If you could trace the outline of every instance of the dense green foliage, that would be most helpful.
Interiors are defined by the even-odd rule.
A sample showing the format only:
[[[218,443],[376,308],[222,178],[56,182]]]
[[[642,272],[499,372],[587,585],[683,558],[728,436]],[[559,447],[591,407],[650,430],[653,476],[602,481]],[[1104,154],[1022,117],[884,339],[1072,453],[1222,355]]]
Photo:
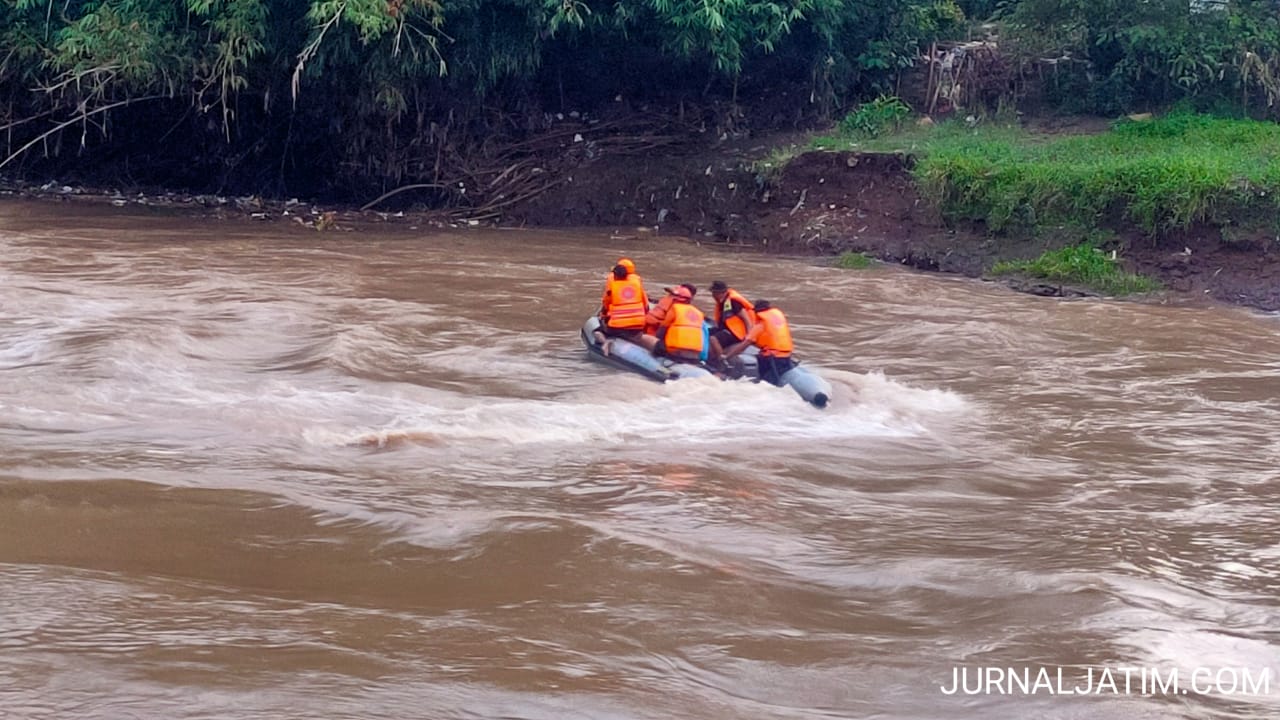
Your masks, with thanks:
[[[1246,108],[1275,115],[1280,94],[1280,2],[1274,0],[1019,0],[1004,4],[1005,33],[1022,52],[1037,58],[1058,58],[1046,85],[1052,99],[1065,108],[1110,115],[1137,110],[1150,110],[1179,101],[1193,102],[1199,109]]]
[[[441,167],[501,136],[518,142],[521,132],[547,127],[547,114],[608,108],[618,97],[634,105],[655,101],[669,106],[690,100],[707,106],[750,90],[760,95],[793,86],[817,115],[859,95],[890,86],[898,70],[911,64],[920,43],[958,27],[962,16],[951,0],[646,0],[622,4],[589,0],[234,0],[6,0],[0,3],[0,128],[6,130],[4,162],[10,171],[74,169],[97,161],[123,164],[130,178],[217,188],[237,185],[271,192],[368,190],[413,181],[442,182]]]
[[[863,104],[845,116],[839,123],[840,132],[849,137],[873,137],[890,130],[896,130],[910,113],[910,108],[899,97],[883,96]]]
[[[903,71],[915,65],[926,42],[964,36],[966,20],[994,19],[1000,24],[1001,51],[1018,60],[1023,91],[1036,81],[1063,108],[1108,113],[1152,109],[1174,101],[1256,115],[1280,113],[1280,0],[639,0],[623,3],[598,0],[149,0],[0,0],[0,129],[5,130],[0,172],[33,174],[109,172],[122,180],[221,190],[366,196],[406,183],[434,188],[436,202],[455,203],[493,179],[465,162],[549,129],[557,115],[678,107],[683,122],[719,133],[759,123],[789,123],[835,116],[849,106],[845,130],[868,137],[901,121],[902,108],[885,99],[857,106],[858,101],[900,94]],[[1137,210],[1143,223],[1180,222],[1185,211],[1154,206]],[[759,118],[743,117],[740,105],[759,108]]]
[[[1274,123],[1216,118],[1193,114],[1176,114],[1150,122],[1122,122],[1106,133],[1043,140],[1012,129],[947,127],[916,149],[923,154],[914,170],[921,187],[953,218],[979,220],[996,232],[1014,225],[1031,226],[1066,222],[1096,225],[1122,218],[1152,233],[1199,223],[1226,224],[1254,217],[1274,224],[1280,216],[1280,127]]]
[[[1094,243],[1086,242],[1045,253],[1031,261],[1011,261],[998,263],[991,269],[994,275],[1014,274],[1085,287],[1104,294],[1117,296],[1154,291],[1160,288],[1159,282],[1151,278],[1127,272],[1122,269],[1116,257],[1101,250]]]

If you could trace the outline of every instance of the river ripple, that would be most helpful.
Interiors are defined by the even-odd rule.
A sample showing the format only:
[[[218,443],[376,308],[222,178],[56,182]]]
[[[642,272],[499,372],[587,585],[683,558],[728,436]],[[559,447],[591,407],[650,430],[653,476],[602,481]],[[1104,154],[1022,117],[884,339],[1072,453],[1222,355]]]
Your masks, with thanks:
[[[894,271],[844,272],[797,260],[732,255],[670,240],[613,240],[602,232],[422,232],[374,227],[321,234],[284,223],[217,222],[62,205],[0,204],[0,716],[23,718],[1269,718],[1280,715],[1280,399],[1277,319],[1230,308],[1038,299],[977,282]],[[835,384],[830,409],[816,412],[788,391],[746,383],[684,381],[662,386],[586,361],[576,331],[596,304],[605,271],[621,253],[634,258],[650,287],[725,278],[752,298],[771,298],[791,317],[800,356]],[[1132,666],[1191,674],[1198,666],[1270,672],[1269,694],[945,695],[956,668],[1062,668],[1075,686],[1087,671]]]

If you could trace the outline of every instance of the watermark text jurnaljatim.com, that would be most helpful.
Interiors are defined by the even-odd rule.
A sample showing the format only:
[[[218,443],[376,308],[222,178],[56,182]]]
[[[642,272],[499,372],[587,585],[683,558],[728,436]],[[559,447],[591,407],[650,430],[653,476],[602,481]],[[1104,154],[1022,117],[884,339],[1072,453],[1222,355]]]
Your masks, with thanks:
[[[1271,667],[1220,667],[1164,668],[1133,666],[1101,667],[1032,667],[959,666],[952,668],[951,677],[938,687],[944,695],[1183,695],[1263,696],[1272,694],[1273,674]]]

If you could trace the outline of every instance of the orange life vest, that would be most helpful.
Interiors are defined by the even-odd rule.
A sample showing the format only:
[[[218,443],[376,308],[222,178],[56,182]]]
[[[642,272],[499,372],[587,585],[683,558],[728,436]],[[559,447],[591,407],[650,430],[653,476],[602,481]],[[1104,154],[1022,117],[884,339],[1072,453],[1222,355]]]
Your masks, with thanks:
[[[674,302],[674,295],[668,294],[651,307],[645,319],[645,333],[649,335],[656,335],[658,328],[662,326],[665,318]]]
[[[770,307],[756,314],[756,320],[757,324],[752,333],[755,337],[755,344],[759,347],[761,356],[784,358],[788,357],[792,354],[793,346],[789,325],[783,313],[777,308]]]
[[[727,289],[725,299],[717,305],[715,311],[715,325],[728,329],[739,341],[746,337],[747,329],[742,319],[732,312],[732,302],[737,301],[745,309],[749,317],[754,318],[754,306],[735,290]]]
[[[685,350],[700,354],[704,348],[704,334],[703,329],[704,315],[698,308],[688,303],[673,303],[662,322],[666,330],[663,342],[668,351]]]
[[[648,302],[639,276],[633,274],[622,280],[610,277],[605,294],[604,310],[608,326],[615,329],[632,330],[643,329],[648,308]]]

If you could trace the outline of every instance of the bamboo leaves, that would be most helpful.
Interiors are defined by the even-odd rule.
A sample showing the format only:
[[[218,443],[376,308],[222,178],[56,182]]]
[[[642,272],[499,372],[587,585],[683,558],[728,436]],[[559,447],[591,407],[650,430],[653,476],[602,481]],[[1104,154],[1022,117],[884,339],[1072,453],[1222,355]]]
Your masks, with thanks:
[[[209,19],[210,38],[214,40],[209,59],[196,65],[195,79],[199,85],[196,94],[200,111],[208,112],[214,104],[221,108],[224,132],[229,141],[235,113],[234,107],[236,95],[249,87],[247,72],[251,62],[264,50],[263,36],[267,26],[267,6],[260,0],[188,0],[188,10],[194,15]],[[216,92],[215,100],[206,100],[206,95],[212,91]]]
[[[173,32],[172,3],[122,0],[118,2],[104,2],[57,32],[49,63],[59,74],[43,89],[49,93],[86,97],[111,97],[133,93],[160,92],[171,95],[177,91],[183,69],[190,61],[186,54],[177,52],[180,40]]]

